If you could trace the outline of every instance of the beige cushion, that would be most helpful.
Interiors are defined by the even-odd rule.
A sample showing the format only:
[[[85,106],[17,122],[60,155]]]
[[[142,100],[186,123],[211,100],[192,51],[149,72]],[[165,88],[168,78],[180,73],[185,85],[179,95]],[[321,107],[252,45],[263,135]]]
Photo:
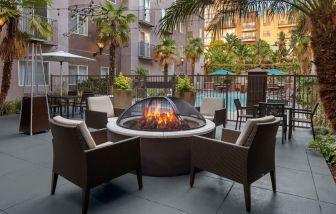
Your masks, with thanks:
[[[96,148],[104,147],[107,146],[115,144],[115,142],[111,142],[109,141],[104,143],[103,143],[96,146]]]
[[[58,124],[61,125],[69,126],[73,126],[77,127],[80,131],[87,144],[88,148],[91,149],[96,148],[96,144],[94,140],[91,135],[91,134],[86,125],[85,122],[76,120],[71,120],[64,118],[60,116],[57,116],[52,119]]]
[[[221,98],[203,98],[200,108],[200,112],[202,115],[213,116],[215,115],[215,111],[218,110],[223,109],[225,105],[225,103],[224,105],[225,100]]]
[[[248,119],[238,138],[236,142],[237,145],[245,146],[249,146],[251,142],[253,139],[256,129],[255,129],[257,124],[260,123],[267,123],[275,121],[275,117],[273,116],[267,116],[265,117],[252,119]]]
[[[212,115],[213,116],[209,115],[203,115],[204,118],[209,120],[212,121],[214,120],[214,116]]]
[[[100,96],[98,97],[89,97],[87,100],[89,110],[94,111],[102,112],[106,112],[108,118],[113,117],[114,117],[114,110],[113,105],[109,96]]]

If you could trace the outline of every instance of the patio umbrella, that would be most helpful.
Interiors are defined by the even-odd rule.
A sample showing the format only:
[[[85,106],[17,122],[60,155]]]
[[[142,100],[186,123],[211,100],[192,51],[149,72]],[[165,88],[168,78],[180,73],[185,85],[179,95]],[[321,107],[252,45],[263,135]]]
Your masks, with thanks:
[[[215,71],[209,74],[212,75],[234,75],[234,73],[233,72],[222,69]]]
[[[270,75],[285,75],[289,73],[286,72],[281,70],[275,69],[269,69],[267,74]]]
[[[68,62],[72,63],[81,62],[92,61],[96,61],[93,59],[77,55],[62,51],[55,51],[57,52],[42,53],[42,56],[45,61],[53,61],[60,62],[60,69],[61,87],[61,97],[62,95],[62,66],[63,62]]]

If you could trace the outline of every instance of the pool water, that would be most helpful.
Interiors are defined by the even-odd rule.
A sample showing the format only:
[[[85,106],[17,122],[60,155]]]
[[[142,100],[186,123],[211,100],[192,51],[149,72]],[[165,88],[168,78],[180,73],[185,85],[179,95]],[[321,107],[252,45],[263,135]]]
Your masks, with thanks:
[[[198,92],[196,98],[195,102],[195,106],[200,106],[204,97],[209,97],[226,99],[227,98],[227,110],[231,112],[236,111],[236,109],[234,103],[234,99],[239,99],[243,107],[244,106],[246,105],[246,93],[236,92],[227,92],[227,97],[226,96],[226,92],[223,93],[219,92],[212,92],[214,91],[209,92],[205,91],[207,92]]]

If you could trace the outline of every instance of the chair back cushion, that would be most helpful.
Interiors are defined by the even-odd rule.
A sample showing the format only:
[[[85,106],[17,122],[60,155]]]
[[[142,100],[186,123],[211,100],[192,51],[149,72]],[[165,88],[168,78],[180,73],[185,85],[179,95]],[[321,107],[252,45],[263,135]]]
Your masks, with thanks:
[[[91,135],[91,134],[86,125],[85,122],[76,120],[71,120],[64,118],[60,116],[57,116],[52,119],[58,124],[58,125],[66,127],[77,127],[79,130],[82,136],[86,142],[88,150],[89,149],[93,149],[97,147],[95,142]]]
[[[207,116],[213,116],[215,115],[215,111],[218,110],[223,109],[225,106],[225,99],[219,98],[210,98],[206,97],[208,98],[203,98],[200,108],[200,113]]]
[[[265,117],[252,119],[248,119],[238,138],[236,142],[237,145],[246,146],[250,146],[251,142],[252,143],[256,130],[256,125],[259,123],[267,123],[275,121],[275,117],[273,116],[267,116]]]
[[[98,97],[88,97],[87,101],[88,105],[88,109],[92,111],[105,112],[107,113],[107,116],[108,118],[113,117],[115,116],[114,111],[113,105],[109,96],[100,96]]]

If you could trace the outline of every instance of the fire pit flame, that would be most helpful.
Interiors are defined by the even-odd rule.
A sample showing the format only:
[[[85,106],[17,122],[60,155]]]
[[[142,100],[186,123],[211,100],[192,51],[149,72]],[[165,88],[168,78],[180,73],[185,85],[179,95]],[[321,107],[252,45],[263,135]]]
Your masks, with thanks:
[[[181,126],[181,122],[178,117],[174,112],[172,108],[162,108],[160,103],[158,102],[155,106],[154,111],[152,111],[152,109],[150,105],[146,106],[145,114],[143,118],[139,120],[139,128],[144,129],[177,129]]]

